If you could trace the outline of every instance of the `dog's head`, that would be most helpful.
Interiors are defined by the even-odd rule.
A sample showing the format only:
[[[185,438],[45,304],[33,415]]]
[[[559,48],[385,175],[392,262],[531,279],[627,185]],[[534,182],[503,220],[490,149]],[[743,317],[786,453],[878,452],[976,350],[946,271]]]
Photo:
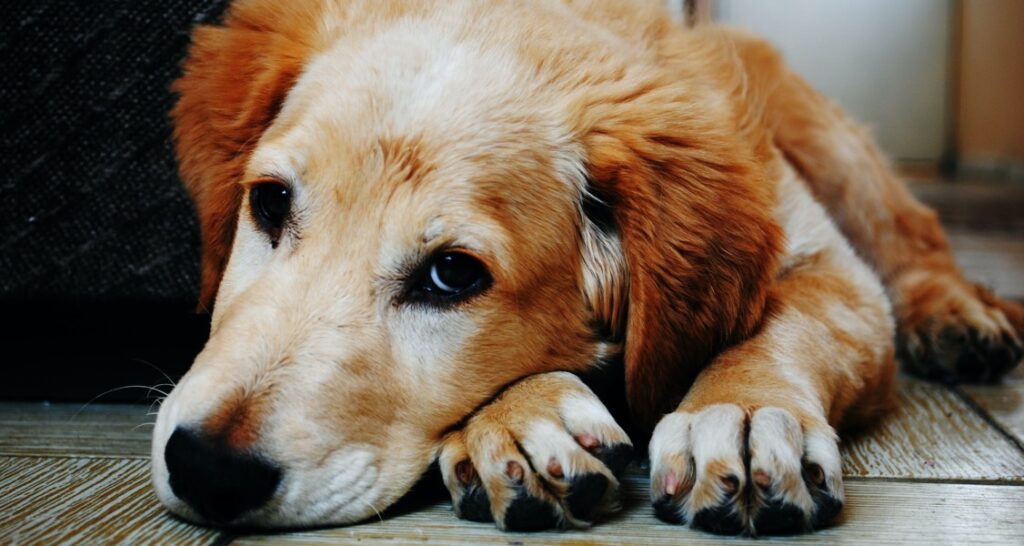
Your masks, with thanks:
[[[624,350],[627,394],[638,421],[648,424],[717,348],[750,331],[764,309],[764,283],[777,238],[768,214],[769,200],[751,148],[735,138],[736,123],[723,98],[655,68],[637,43],[593,36],[581,22],[506,8],[506,13],[398,14],[393,5],[375,13],[334,13],[259,1],[237,4],[223,26],[198,29],[184,76],[177,84],[176,137],[183,176],[198,209],[204,241],[202,301],[213,308],[211,340],[161,408],[153,440],[153,475],[158,495],[171,510],[190,519],[225,524],[280,526],[353,522],[396,501],[427,468],[442,436],[504,386],[528,375],[555,370],[583,371]]]

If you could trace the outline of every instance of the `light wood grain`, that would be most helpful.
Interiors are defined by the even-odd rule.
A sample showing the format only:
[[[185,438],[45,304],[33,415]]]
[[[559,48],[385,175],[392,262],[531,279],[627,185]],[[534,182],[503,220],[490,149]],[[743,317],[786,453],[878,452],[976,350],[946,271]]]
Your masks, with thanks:
[[[149,479],[149,461],[139,459],[0,457],[0,544],[17,543],[50,544],[136,544],[149,543],[172,544],[208,544],[218,541],[219,533],[180,522],[168,516],[155,497]]]
[[[0,402],[0,455],[61,456],[77,457],[81,456],[135,458],[148,457],[150,452],[151,424],[155,417],[149,415],[149,406],[121,404],[61,404]]]
[[[1024,456],[1019,448],[946,387],[901,376],[899,383],[897,404],[893,412],[883,417],[876,425],[861,433],[844,438],[842,449],[845,475],[859,477],[945,480],[1000,481],[1024,482]]]

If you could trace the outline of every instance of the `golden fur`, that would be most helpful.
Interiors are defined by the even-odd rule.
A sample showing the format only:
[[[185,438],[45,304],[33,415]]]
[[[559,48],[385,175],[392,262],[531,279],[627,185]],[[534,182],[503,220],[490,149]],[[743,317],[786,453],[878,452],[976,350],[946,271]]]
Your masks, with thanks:
[[[199,214],[203,238],[201,307],[214,312],[210,343],[163,407],[154,437],[154,481],[163,502],[185,518],[205,519],[168,488],[163,447],[175,427],[196,426],[234,448],[258,451],[285,469],[281,490],[265,507],[225,524],[302,525],[355,522],[396,501],[437,456],[458,511],[471,481],[484,492],[497,525],[512,528],[516,490],[545,499],[562,524],[588,525],[571,500],[572,475],[604,476],[607,506],[617,482],[591,441],[628,445],[629,440],[585,386],[557,372],[583,373],[621,355],[633,440],[651,438],[652,499],[664,517],[723,532],[773,532],[782,501],[799,508],[798,527],[826,524],[843,497],[834,428],[868,419],[888,403],[894,367],[894,330],[921,369],[951,330],[1018,349],[1022,311],[967,283],[955,266],[935,215],[910,197],[862,129],[788,70],[768,44],[740,32],[714,27],[684,31],[653,2],[597,1],[464,2],[235,0],[222,25],[197,28],[173,114],[182,175]],[[486,265],[494,283],[486,292],[451,311],[413,309],[397,301],[398,284],[409,263],[447,245],[467,251]],[[295,186],[296,233],[274,248],[253,228],[245,194],[267,177]],[[588,199],[611,210],[605,225],[586,211]],[[310,484],[324,482],[336,496],[326,500]]]

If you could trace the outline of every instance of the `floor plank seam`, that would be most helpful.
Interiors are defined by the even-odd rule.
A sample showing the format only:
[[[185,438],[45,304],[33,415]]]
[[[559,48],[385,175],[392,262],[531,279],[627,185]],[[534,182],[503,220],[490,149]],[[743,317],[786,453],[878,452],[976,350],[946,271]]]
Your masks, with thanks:
[[[1024,486],[1024,476],[1008,478],[960,478],[877,476],[850,474],[843,474],[844,481],[853,482],[916,483],[979,485]],[[142,461],[148,461],[152,459],[148,456],[60,454],[49,454],[45,455],[37,454],[11,453],[0,452],[0,458],[34,459],[55,461],[68,459]],[[648,478],[647,473],[638,473],[636,477],[645,482]]]
[[[844,482],[901,483],[942,484],[969,485],[976,485],[1018,487],[1024,487],[1024,477],[1006,479],[1006,478],[985,479],[971,478],[946,478],[924,477],[894,477],[872,476],[843,476]]]
[[[138,460],[144,460],[149,461],[152,457],[137,455],[120,455],[98,454],[30,454],[15,452],[4,452],[0,451],[0,458],[20,458],[43,459],[58,459],[56,460],[69,459],[112,460],[127,460],[131,461]]]
[[[949,388],[962,402],[973,410],[980,417],[1000,434],[1007,439],[1022,453],[1024,453],[1024,442],[1019,438],[1001,422],[990,414],[987,410],[980,405],[959,386],[953,386]]]

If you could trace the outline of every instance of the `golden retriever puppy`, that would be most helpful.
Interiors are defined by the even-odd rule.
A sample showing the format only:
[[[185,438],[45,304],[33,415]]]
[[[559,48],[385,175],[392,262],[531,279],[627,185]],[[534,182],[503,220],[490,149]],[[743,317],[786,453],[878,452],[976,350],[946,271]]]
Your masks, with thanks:
[[[211,339],[162,407],[153,438],[153,480],[158,496],[174,514],[216,525],[284,527],[358,522],[398,500],[434,461],[439,464],[457,515],[511,529],[588,526],[614,507],[618,478],[634,445],[648,445],[653,509],[664,519],[722,533],[781,534],[826,525],[843,504],[843,487],[836,429],[874,416],[889,401],[897,349],[918,373],[950,380],[996,378],[1019,361],[1024,313],[961,277],[936,218],[902,187],[866,133],[785,67],[769,46],[744,34],[716,28],[687,30],[672,22],[656,2],[590,1],[237,0],[221,25],[198,27],[177,91],[181,97],[173,113],[181,171],[198,210],[204,240],[202,306],[213,309]],[[625,411],[614,416],[604,401],[623,396]]]

